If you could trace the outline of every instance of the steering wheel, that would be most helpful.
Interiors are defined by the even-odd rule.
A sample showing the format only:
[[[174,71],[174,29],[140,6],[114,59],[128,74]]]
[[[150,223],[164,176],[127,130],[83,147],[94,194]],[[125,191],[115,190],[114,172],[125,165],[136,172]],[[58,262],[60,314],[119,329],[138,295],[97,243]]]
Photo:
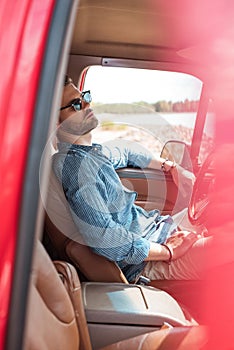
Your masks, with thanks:
[[[194,185],[192,194],[188,209],[188,216],[191,223],[195,225],[204,225],[208,217],[209,208],[210,204],[210,195],[214,186],[215,181],[214,170],[214,153],[210,153],[204,162],[199,172]]]

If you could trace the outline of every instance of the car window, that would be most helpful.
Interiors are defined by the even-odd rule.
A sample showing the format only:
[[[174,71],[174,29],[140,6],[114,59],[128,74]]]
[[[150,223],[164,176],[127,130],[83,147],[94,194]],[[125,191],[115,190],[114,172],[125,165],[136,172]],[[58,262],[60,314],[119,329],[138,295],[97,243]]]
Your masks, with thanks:
[[[195,77],[187,74],[164,71],[159,71],[140,69],[113,67],[104,67],[94,66],[89,68],[86,77],[84,88],[85,90],[90,89],[93,97],[92,107],[96,113],[100,121],[100,125],[95,132],[93,136],[95,142],[103,142],[114,137],[129,139],[144,145],[151,151],[160,153],[164,144],[169,140],[175,139],[191,144],[197,109],[202,87],[202,82]]]

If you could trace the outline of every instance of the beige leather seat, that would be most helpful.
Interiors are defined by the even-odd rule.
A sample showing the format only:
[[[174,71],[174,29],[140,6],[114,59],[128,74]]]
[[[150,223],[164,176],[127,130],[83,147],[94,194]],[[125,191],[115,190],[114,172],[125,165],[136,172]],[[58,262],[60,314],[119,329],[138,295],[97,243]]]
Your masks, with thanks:
[[[36,253],[32,274],[30,293],[27,316],[27,322],[25,335],[24,350],[92,350],[82,302],[80,284],[75,268],[71,265],[65,262],[57,261],[53,264],[41,243],[37,242]],[[206,342],[207,336],[204,328],[196,326],[196,327],[169,328],[142,335],[107,346],[103,350],[169,350],[173,349],[184,350],[196,350],[201,348]]]
[[[80,341],[80,336],[78,331],[74,309],[70,299],[62,282],[57,273],[55,268],[45,250],[40,242],[37,243],[35,258],[32,270],[28,308],[26,327],[26,334],[24,348],[26,350],[75,350],[79,349]]]
[[[54,261],[55,267],[67,291],[73,306],[80,336],[80,345],[79,350],[92,350],[86,318],[83,305],[82,296],[82,292],[79,278],[75,269],[71,264],[61,261]]]
[[[101,350],[198,350],[203,348],[207,342],[207,336],[205,327],[197,326],[192,328],[181,327],[170,329],[164,329],[157,331],[145,334],[113,344],[106,347]]]

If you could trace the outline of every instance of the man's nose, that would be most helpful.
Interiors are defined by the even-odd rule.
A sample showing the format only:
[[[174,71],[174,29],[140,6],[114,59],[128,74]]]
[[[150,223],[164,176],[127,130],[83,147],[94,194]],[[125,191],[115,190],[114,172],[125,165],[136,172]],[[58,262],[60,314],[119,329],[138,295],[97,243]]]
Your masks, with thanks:
[[[85,109],[90,107],[90,103],[86,102],[83,100],[82,101],[82,109]]]

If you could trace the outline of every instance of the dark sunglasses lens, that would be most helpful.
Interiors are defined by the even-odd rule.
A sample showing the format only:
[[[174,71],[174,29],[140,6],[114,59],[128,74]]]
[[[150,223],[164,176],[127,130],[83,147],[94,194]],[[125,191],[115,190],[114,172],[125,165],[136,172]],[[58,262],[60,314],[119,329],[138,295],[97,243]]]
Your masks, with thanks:
[[[87,103],[91,103],[92,99],[90,92],[91,91],[86,91],[82,93],[82,99]]]
[[[78,111],[82,109],[82,101],[79,99],[78,99],[74,101],[72,105],[73,108],[77,111]]]

